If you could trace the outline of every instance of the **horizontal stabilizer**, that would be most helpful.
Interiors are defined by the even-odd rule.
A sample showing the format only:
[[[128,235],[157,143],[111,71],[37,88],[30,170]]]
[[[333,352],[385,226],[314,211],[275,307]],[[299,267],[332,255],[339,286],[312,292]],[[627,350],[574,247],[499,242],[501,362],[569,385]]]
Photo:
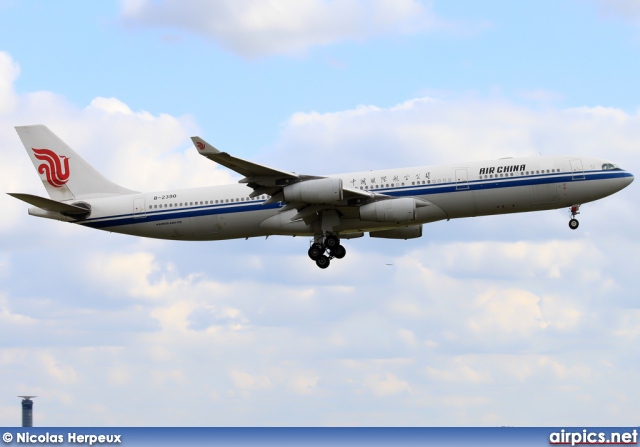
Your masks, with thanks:
[[[90,210],[78,206],[72,205],[41,197],[35,195],[19,193],[6,193],[9,195],[46,211],[59,212],[68,215],[76,215],[87,214]]]

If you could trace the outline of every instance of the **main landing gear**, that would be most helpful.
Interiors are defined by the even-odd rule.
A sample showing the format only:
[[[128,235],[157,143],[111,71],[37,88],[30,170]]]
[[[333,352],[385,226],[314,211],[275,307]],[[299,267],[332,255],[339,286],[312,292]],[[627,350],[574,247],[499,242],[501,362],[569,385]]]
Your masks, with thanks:
[[[577,229],[579,226],[579,221],[574,217],[579,214],[581,213],[579,211],[580,205],[573,205],[570,209],[571,216],[571,220],[569,222],[569,228],[573,230]]]
[[[314,242],[308,250],[308,255],[312,260],[316,261],[316,265],[322,269],[326,269],[330,264],[331,259],[337,258],[338,259],[342,259],[346,254],[346,250],[340,243],[340,238],[336,235],[330,234],[325,237],[317,236],[314,238]]]

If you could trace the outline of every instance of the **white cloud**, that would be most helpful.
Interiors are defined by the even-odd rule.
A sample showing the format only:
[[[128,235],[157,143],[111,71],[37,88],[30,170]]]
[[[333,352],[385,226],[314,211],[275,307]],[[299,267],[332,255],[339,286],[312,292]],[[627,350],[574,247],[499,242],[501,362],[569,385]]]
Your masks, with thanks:
[[[45,352],[41,352],[39,355],[39,359],[44,371],[48,374],[57,382],[65,384],[71,384],[77,382],[77,371],[70,365],[64,364],[53,356],[51,353]]]
[[[624,19],[632,22],[636,25],[640,26],[640,0],[594,0],[597,4],[602,14],[609,17],[612,16]]]
[[[169,286],[165,277],[153,284],[148,283],[148,278],[158,267],[153,265],[153,254],[140,252],[142,253],[118,254],[95,254],[86,264],[88,274],[96,281],[102,283],[107,287],[112,286],[118,287],[113,291],[119,295],[124,294],[135,297],[146,297],[153,298],[164,294]]]
[[[3,326],[8,330],[14,326],[30,327],[34,328],[38,321],[28,316],[13,313],[9,308],[9,301],[6,296],[0,294],[0,321]]]
[[[319,377],[311,372],[306,372],[305,374],[301,374],[296,376],[291,379],[290,384],[291,388],[297,393],[305,395],[311,394],[315,392],[318,386]]]
[[[494,241],[472,242],[462,242],[443,245],[444,253],[438,260],[441,268],[449,272],[456,271],[478,277],[490,277],[497,273],[502,277],[509,277],[522,279],[547,277],[553,279],[566,279],[574,270],[575,259],[587,259],[586,263],[582,265],[582,273],[587,271],[591,272],[590,276],[579,278],[585,281],[597,281],[601,279],[599,273],[605,262],[601,252],[592,242],[583,240],[577,241],[554,240],[540,243],[534,243],[526,241],[514,241],[504,242]],[[435,264],[428,257],[423,257],[428,264]]]
[[[471,331],[481,334],[485,334],[489,332],[498,332],[505,336],[523,336],[530,337],[540,330],[544,329],[548,324],[543,318],[539,303],[539,298],[530,292],[516,289],[497,290],[492,288],[476,297],[475,303],[476,311],[469,319],[467,323]]]
[[[14,63],[10,55],[5,52],[0,52],[0,114],[10,111],[15,107],[17,96],[14,89],[13,84],[19,75],[20,71],[18,64]]]
[[[28,159],[13,127],[17,125],[44,123],[55,133],[108,178],[129,188],[140,190],[161,190],[177,186],[204,186],[229,182],[232,177],[228,170],[222,169],[198,155],[190,142],[189,137],[198,132],[193,120],[190,116],[176,117],[165,114],[154,115],[144,111],[134,112],[119,99],[96,97],[85,109],[70,104],[63,98],[51,92],[40,92],[18,95],[13,92],[12,83],[19,71],[9,54],[0,51],[0,92],[4,109],[0,111],[0,122],[4,123],[0,132],[0,141],[5,149],[7,162],[0,166],[4,191],[45,193],[34,179],[38,177]],[[1,225],[16,224],[17,201],[12,200]]]
[[[490,383],[492,380],[489,374],[485,371],[478,371],[468,363],[471,359],[460,356],[457,356],[449,360],[449,365],[447,365],[446,369],[439,369],[428,366],[426,370],[427,375],[436,381],[455,382],[478,383]]]
[[[373,374],[365,376],[365,384],[375,396],[382,397],[387,397],[406,393],[411,395],[411,387],[407,382],[390,373],[384,373],[380,374]]]
[[[329,113],[307,112],[294,113],[283,125],[279,148],[282,156],[286,155],[296,172],[313,172],[314,168],[329,173],[341,168],[344,172],[379,168],[391,166],[424,165],[542,154],[572,155],[576,154],[613,159],[628,169],[640,166],[636,163],[640,138],[640,110],[633,114],[614,108],[601,106],[572,108],[564,110],[552,109],[537,110],[507,102],[463,97],[445,101],[425,97],[410,100],[392,107],[360,106],[353,109]]]
[[[107,98],[97,97],[90,103],[89,108],[93,108],[99,110],[109,113],[122,113],[128,115],[132,115],[133,113],[131,109],[125,104],[116,98]],[[146,114],[148,118],[152,119],[151,115]]]
[[[270,379],[265,375],[252,375],[248,373],[241,371],[237,371],[235,370],[230,372],[231,379],[236,387],[241,390],[263,390],[272,388],[273,386]]]
[[[122,1],[122,17],[127,24],[176,28],[217,40],[222,45],[246,57],[252,57],[275,54],[303,53],[312,47],[326,45],[346,40],[363,40],[385,35],[406,34],[428,31],[444,25],[431,11],[429,5],[415,0],[378,0],[371,2],[356,0],[331,1],[325,0],[228,0],[213,2],[195,0],[187,1],[167,0],[160,2],[149,0]]]

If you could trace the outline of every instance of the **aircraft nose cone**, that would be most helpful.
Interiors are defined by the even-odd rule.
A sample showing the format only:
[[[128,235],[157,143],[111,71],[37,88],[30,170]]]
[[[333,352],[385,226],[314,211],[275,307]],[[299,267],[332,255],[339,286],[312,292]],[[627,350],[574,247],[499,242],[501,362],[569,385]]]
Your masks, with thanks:
[[[620,178],[620,189],[618,190],[621,190],[625,188],[631,184],[634,180],[634,175],[627,171],[625,171],[625,173],[624,177]]]
[[[628,177],[625,178],[626,182],[625,186],[627,186],[633,182],[634,180],[634,175],[630,173],[628,173]]]

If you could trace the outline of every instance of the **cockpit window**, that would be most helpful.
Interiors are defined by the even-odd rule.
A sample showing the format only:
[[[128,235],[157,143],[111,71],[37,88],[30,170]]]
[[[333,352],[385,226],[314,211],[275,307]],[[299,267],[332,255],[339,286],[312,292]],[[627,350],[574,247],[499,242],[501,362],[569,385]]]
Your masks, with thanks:
[[[609,170],[618,169],[618,166],[614,164],[610,163],[604,163],[602,166],[602,170]]]

